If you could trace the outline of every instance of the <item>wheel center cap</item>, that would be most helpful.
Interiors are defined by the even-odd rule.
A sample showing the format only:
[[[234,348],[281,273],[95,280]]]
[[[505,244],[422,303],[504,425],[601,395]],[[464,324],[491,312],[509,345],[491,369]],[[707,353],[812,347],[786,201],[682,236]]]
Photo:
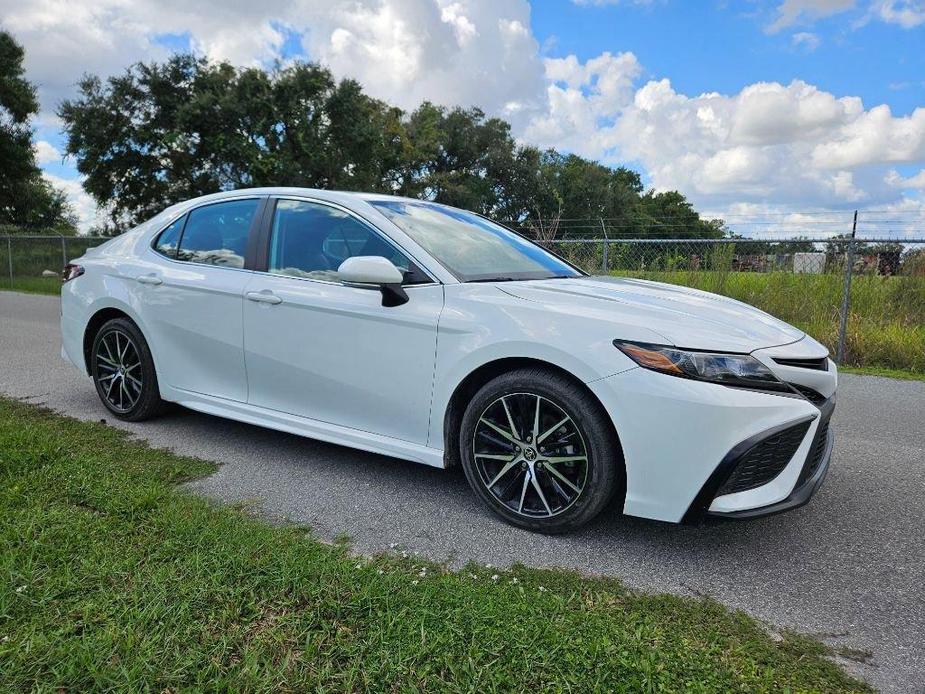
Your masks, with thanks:
[[[536,451],[532,448],[526,448],[523,453],[524,457],[527,461],[531,461],[535,460],[537,456]]]

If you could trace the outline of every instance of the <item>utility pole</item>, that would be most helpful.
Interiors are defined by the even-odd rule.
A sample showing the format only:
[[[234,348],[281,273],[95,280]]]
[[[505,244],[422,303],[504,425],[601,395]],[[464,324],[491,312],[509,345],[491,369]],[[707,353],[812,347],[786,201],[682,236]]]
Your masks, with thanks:
[[[602,260],[603,272],[604,276],[609,274],[608,239],[606,228],[603,218],[600,218],[600,223],[604,237],[603,244],[603,255]]]
[[[845,356],[847,326],[850,307],[850,295],[852,280],[855,250],[855,243],[858,215],[858,211],[854,210],[853,221],[851,234],[846,255],[846,263],[840,321],[838,344],[836,359],[839,365],[843,363]]]

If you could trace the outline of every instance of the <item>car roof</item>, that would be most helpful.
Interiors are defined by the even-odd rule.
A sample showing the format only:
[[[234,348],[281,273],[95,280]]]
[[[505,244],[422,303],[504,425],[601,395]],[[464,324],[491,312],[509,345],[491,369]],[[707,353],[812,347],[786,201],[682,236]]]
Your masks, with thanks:
[[[335,202],[359,201],[368,202],[380,200],[385,201],[402,200],[412,202],[426,202],[419,199],[380,193],[370,193],[358,191],[347,191],[316,189],[304,187],[260,187],[256,188],[244,188],[220,192],[203,196],[186,201],[188,203],[210,200],[217,200],[251,194],[256,195],[292,195],[309,196],[319,199]]]

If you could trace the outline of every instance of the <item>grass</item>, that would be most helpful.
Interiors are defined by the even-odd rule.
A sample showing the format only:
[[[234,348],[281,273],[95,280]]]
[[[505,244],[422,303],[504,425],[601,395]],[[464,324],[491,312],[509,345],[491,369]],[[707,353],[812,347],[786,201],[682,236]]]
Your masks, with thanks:
[[[60,277],[13,277],[12,284],[9,277],[0,280],[0,289],[5,289],[22,292],[55,295],[60,293],[62,283]]]
[[[561,691],[868,691],[829,660],[826,646],[793,633],[772,639],[760,624],[711,600],[635,593],[613,580],[517,567],[509,571],[471,566],[458,573],[397,555],[358,560],[343,545],[321,543],[300,527],[272,527],[238,509],[220,507],[175,488],[175,484],[213,471],[210,464],[151,448],[104,424],[79,422],[19,402],[0,400],[0,690],[86,690],[357,691],[503,691],[539,689]]]
[[[925,277],[902,276],[892,277],[864,275],[853,277],[844,366],[873,368],[885,371],[902,372],[913,378],[925,377]],[[698,270],[693,271],[614,272],[619,275],[638,277],[698,288],[734,298],[755,306],[805,331],[827,346],[832,354],[836,354],[844,278],[839,274],[801,274],[786,272],[764,273]]]
[[[838,369],[840,373],[875,376],[902,380],[925,381],[925,373],[905,371],[906,370],[889,369],[874,367],[851,367],[845,366]]]

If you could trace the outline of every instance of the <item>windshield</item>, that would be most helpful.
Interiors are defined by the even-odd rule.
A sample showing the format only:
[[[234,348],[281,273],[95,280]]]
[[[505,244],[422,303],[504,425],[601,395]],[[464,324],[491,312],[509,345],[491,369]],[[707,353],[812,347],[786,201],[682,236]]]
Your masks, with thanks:
[[[370,200],[372,204],[450,271],[459,281],[504,281],[581,276],[577,270],[539,246],[500,226],[469,212],[432,203],[400,200]]]

